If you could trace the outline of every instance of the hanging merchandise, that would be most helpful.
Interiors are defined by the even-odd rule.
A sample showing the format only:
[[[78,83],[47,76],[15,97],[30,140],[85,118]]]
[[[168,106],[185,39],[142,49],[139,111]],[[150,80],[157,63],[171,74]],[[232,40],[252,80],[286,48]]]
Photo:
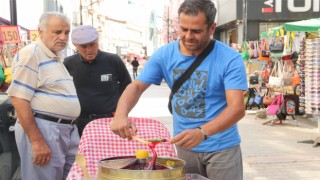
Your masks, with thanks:
[[[274,99],[270,105],[268,106],[267,110],[268,114],[272,115],[276,115],[277,110],[280,109],[283,97],[282,98],[282,94],[278,94]]]
[[[283,86],[283,75],[282,73],[283,67],[282,63],[280,59],[277,59],[275,63],[274,64],[274,65],[270,74],[269,81],[269,85],[277,87],[278,86]]]
[[[1,86],[5,79],[5,77],[2,66],[0,64],[0,86]]]
[[[283,37],[279,36],[275,36],[274,38],[273,36],[273,39],[270,45],[269,46],[269,51],[272,53],[282,53],[284,48]]]
[[[267,88],[267,92],[263,98],[263,104],[266,106],[272,105],[271,104],[275,98],[273,92],[270,88]]]
[[[262,81],[264,84],[268,84],[269,83],[269,79],[272,67],[272,62],[270,59],[268,62],[267,60],[261,72],[261,75]]]
[[[291,60],[283,60],[283,68],[282,72],[283,76],[283,85],[287,86],[291,86],[292,84],[292,78],[294,73],[294,69],[293,64]]]
[[[248,46],[248,50],[249,58],[252,59],[256,58],[254,52],[255,47],[254,46],[254,42],[253,41],[249,41],[247,44]]]
[[[284,43],[283,54],[284,56],[289,55],[290,55],[294,52],[296,51],[294,40],[295,38],[295,34],[294,32],[290,32],[288,31],[286,35],[283,38]]]
[[[286,114],[284,108],[283,109],[285,102],[284,104],[284,99],[282,94],[281,93],[282,98],[281,96],[280,108],[278,110],[277,108],[276,115],[279,120],[285,120],[286,118]]]
[[[12,81],[12,77],[11,66],[13,59],[13,58],[16,54],[20,48],[24,46],[24,44],[4,44],[0,45],[0,67],[3,67],[1,68],[0,77],[0,92],[5,92],[9,86]],[[1,76],[2,72],[4,76],[4,80]]]
[[[255,58],[259,57],[258,48],[258,41],[253,41],[254,49],[254,58]]]
[[[12,81],[12,76],[11,67],[7,67],[9,68],[4,69],[5,81],[5,83],[10,84]]]
[[[262,39],[261,42],[260,46],[261,47],[257,46],[259,55],[259,58],[257,59],[262,60],[271,60],[270,55],[269,57],[269,52],[267,44],[268,44],[268,40],[266,39]]]
[[[296,86],[300,85],[301,79],[301,78],[296,68],[295,69],[293,65],[293,74],[291,80],[292,86]]]
[[[306,112],[307,114],[320,115],[320,91],[319,93],[320,85],[320,38],[315,38],[311,39],[306,39],[305,42],[304,56],[305,60],[305,66],[304,70],[305,80],[306,85],[305,86],[305,98]]]
[[[240,53],[242,57],[242,59],[246,61],[249,60],[250,56],[248,50],[248,46],[246,42],[244,40],[241,47]]]

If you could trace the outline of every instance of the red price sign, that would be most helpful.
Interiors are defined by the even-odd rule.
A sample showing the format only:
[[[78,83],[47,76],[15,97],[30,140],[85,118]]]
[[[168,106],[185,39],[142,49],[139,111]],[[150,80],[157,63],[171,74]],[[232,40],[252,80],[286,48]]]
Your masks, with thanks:
[[[29,30],[29,40],[31,41],[35,41],[39,38],[39,34],[37,30]]]
[[[8,44],[12,43],[14,44],[22,42],[20,41],[20,37],[19,33],[18,28],[17,26],[0,26],[0,32],[1,40],[3,44]]]

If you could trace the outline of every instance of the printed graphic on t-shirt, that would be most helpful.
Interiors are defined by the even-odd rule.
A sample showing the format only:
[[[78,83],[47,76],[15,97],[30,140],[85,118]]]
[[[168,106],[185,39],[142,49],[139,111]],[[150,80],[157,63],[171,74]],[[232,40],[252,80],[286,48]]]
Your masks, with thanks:
[[[201,118],[205,117],[205,104],[206,88],[208,73],[207,71],[198,71],[196,70],[191,76],[182,86],[177,92],[175,95],[175,99],[173,108],[175,109],[176,113],[184,117],[193,118]],[[174,79],[176,80],[183,74],[185,70],[179,69],[174,69]]]

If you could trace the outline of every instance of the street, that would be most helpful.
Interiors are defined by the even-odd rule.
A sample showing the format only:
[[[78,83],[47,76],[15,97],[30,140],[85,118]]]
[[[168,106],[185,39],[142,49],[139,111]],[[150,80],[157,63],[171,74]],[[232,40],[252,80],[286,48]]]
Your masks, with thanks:
[[[312,139],[318,135],[318,130],[316,125],[308,123],[301,117],[297,117],[297,121],[291,120],[284,121],[282,125],[261,125],[267,119],[256,119],[254,114],[248,113],[239,123],[239,129],[242,140],[241,146],[243,155],[244,176],[244,180],[311,180],[320,179],[320,147],[313,147],[312,144],[302,143],[297,142]],[[172,118],[167,108],[168,98],[170,90],[164,82],[159,86],[152,85],[143,95],[141,99],[131,113],[130,116],[141,117],[150,117],[159,120],[166,125],[172,135]],[[274,117],[267,117],[269,119]]]

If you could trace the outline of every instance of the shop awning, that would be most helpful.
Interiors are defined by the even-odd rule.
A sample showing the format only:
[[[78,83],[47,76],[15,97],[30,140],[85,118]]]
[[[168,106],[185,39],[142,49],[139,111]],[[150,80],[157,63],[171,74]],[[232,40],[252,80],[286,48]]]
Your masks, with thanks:
[[[317,18],[313,19],[299,21],[286,23],[283,25],[286,30],[289,31],[297,31],[302,32],[300,31],[307,32],[316,32],[320,31],[320,18]]]
[[[275,27],[268,29],[270,30],[266,32],[262,32],[260,35],[261,40],[262,39],[267,38],[271,36],[276,36],[278,32],[279,33],[280,31],[279,30],[283,29],[283,26],[277,26],[279,27]]]

